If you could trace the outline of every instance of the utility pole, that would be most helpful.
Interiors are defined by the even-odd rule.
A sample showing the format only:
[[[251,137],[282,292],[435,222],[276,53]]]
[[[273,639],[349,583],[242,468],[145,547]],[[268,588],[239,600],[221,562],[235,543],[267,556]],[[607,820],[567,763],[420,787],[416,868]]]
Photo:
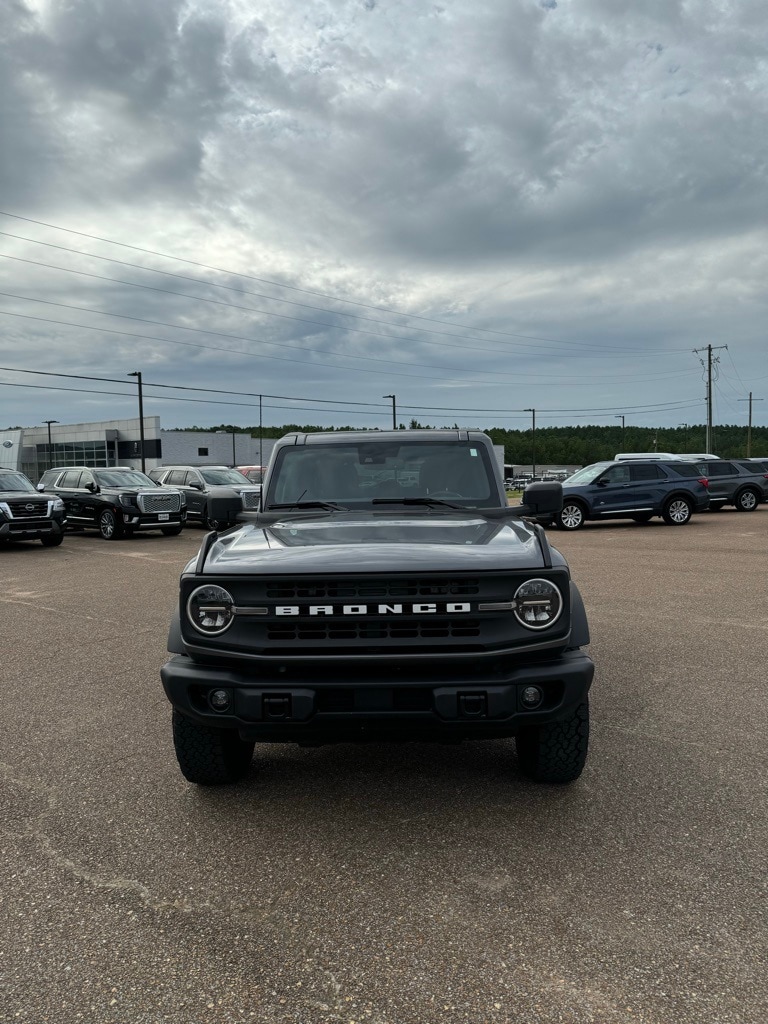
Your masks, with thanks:
[[[528,408],[523,411],[530,411],[532,414],[532,476],[536,477],[536,410],[533,408]]]
[[[47,459],[48,464],[46,468],[49,469],[53,468],[52,449],[51,424],[60,422],[54,419],[43,420],[47,425],[48,429],[48,461]],[[751,405],[750,407],[750,415],[751,413]]]
[[[707,414],[706,437],[706,453],[711,455],[712,441],[712,379],[713,363],[719,362],[718,356],[713,360],[713,350],[718,349],[727,349],[727,345],[714,346],[708,344],[705,349],[693,349],[694,353],[706,351],[707,355],[706,369],[707,373],[707,389],[706,394]],[[700,360],[704,366],[704,361]]]
[[[748,459],[751,455],[751,442],[752,420],[753,392],[749,392],[749,395],[748,399],[739,399],[739,401],[748,401],[749,405],[748,429],[747,440],[746,456]],[[760,398],[758,399],[754,399],[754,401],[761,401],[764,399]]]
[[[382,396],[382,397],[391,399],[392,403],[392,429],[397,430],[396,402],[396,396],[393,394]]]
[[[145,450],[145,438],[144,427],[143,404],[142,374],[139,370],[127,374],[128,376],[137,378],[140,428],[141,462],[141,471],[146,473]]]
[[[625,414],[615,414],[614,418],[621,419],[621,445],[623,451],[625,447]]]

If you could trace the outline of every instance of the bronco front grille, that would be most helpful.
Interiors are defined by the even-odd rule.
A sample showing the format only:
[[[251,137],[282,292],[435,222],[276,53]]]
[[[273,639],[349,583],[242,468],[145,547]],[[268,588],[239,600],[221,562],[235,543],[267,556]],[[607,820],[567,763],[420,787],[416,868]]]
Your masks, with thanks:
[[[178,512],[181,507],[181,496],[179,492],[168,491],[143,492],[137,496],[138,506],[141,511],[147,513]]]
[[[408,578],[402,579],[391,578],[373,581],[357,581],[351,579],[318,583],[287,585],[275,582],[267,586],[266,599],[284,602],[299,601],[342,600],[350,602],[383,601],[450,598],[478,596],[481,592],[480,581],[475,578],[450,579],[444,582]]]
[[[269,624],[267,631],[267,640],[271,643],[346,641],[381,642],[409,640],[434,640],[456,638],[475,638],[480,636],[480,622],[474,619],[417,621],[409,620],[403,621],[397,620],[335,623],[329,622],[298,622],[287,624]]]

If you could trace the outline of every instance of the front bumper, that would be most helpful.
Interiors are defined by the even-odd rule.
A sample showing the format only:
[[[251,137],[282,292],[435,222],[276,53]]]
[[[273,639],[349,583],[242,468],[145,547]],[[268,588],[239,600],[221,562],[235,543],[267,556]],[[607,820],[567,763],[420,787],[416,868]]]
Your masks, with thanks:
[[[471,737],[495,738],[515,735],[521,728],[567,717],[586,699],[595,672],[592,660],[580,650],[572,650],[546,661],[514,666],[501,681],[497,674],[485,681],[475,675],[469,683],[457,682],[454,675],[442,682],[432,673],[426,686],[418,666],[398,673],[396,682],[366,681],[365,668],[361,666],[359,680],[350,682],[348,666],[343,686],[322,678],[308,665],[304,679],[293,675],[289,684],[265,677],[199,664],[186,655],[173,656],[161,669],[162,682],[170,703],[181,713],[205,725],[238,730],[243,738],[267,742],[295,742],[308,745],[338,741],[402,737],[423,740],[453,741]],[[541,688],[542,704],[528,710],[522,700],[522,691],[530,685]],[[215,710],[208,699],[213,690],[227,691],[230,706],[224,711]]]
[[[21,519],[11,519],[0,522],[0,539],[13,540],[21,540],[38,539],[42,537],[62,535],[67,520],[63,519],[35,519],[31,520]]]

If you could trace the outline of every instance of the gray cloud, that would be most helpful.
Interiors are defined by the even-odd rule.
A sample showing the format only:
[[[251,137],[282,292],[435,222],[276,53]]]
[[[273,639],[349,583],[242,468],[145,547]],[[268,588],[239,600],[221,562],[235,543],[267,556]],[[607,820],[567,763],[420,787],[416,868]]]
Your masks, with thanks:
[[[702,396],[693,349],[704,337],[729,342],[734,357],[732,414],[744,415],[735,393],[763,386],[761,318],[765,316],[766,86],[764,47],[768,15],[758,0],[716,6],[705,0],[646,0],[622,9],[609,0],[573,4],[544,0],[456,2],[418,8],[405,0],[259,4],[258,13],[239,1],[14,3],[0,13],[0,182],[6,210],[202,263],[464,325],[456,333],[477,339],[460,352],[404,324],[385,341],[343,330],[340,303],[326,299],[328,327],[201,304],[2,261],[1,289],[259,339],[222,343],[249,356],[170,343],[188,336],[163,328],[164,343],[103,337],[99,350],[86,332],[15,322],[5,336],[72,366],[91,365],[97,350],[106,368],[138,359],[171,377],[182,363],[193,376],[238,381],[254,363],[275,392],[320,384],[336,396],[403,389],[426,405],[449,386],[462,406],[497,406],[505,396],[511,363],[536,389],[525,402],[582,405],[565,397],[568,378],[601,352],[626,382],[578,389],[592,409],[642,395]],[[83,249],[84,239],[0,218],[0,229]],[[640,380],[647,351],[682,373],[649,388]],[[574,346],[517,345],[509,338],[472,335],[473,327],[546,337]],[[169,269],[172,263],[99,244],[98,252]],[[5,239],[5,253],[46,261],[36,245]],[[344,353],[343,360],[264,345],[266,341]],[[110,274],[100,262],[69,255],[69,266]],[[359,356],[393,360],[380,379]],[[300,316],[296,307],[261,303],[260,308]],[[497,389],[461,381],[497,379]],[[419,362],[421,377],[401,378]],[[16,299],[15,312],[34,308]]]

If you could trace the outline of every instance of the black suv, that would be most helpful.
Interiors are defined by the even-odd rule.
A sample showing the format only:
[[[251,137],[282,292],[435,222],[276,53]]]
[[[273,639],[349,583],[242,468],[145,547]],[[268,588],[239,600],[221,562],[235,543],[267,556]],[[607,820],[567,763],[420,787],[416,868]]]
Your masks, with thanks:
[[[208,503],[211,495],[216,493],[218,488],[224,486],[233,489],[242,496],[244,510],[258,510],[261,486],[253,483],[238,470],[222,466],[162,466],[151,470],[149,474],[152,480],[161,485],[175,488],[185,495],[188,519],[200,522],[209,529],[216,529],[218,524],[209,516]]]
[[[160,530],[167,536],[181,533],[186,517],[184,497],[180,492],[159,487],[146,475],[129,467],[94,468],[82,467],[60,467],[45,471],[38,485],[38,490],[51,492],[62,499],[66,508],[69,527],[96,528],[104,539],[109,540],[131,536],[135,531]]]
[[[565,784],[579,777],[586,761],[589,724],[588,694],[595,667],[583,649],[590,641],[585,609],[563,555],[549,544],[545,530],[528,518],[560,509],[563,488],[556,481],[528,487],[528,507],[509,507],[490,437],[476,430],[416,430],[286,435],[277,442],[263,487],[261,512],[245,512],[235,491],[210,500],[210,516],[233,527],[206,535],[198,555],[182,572],[178,608],[169,633],[170,658],[160,673],[171,705],[175,749],[181,771],[190,782],[207,785],[237,781],[249,770],[255,741],[314,744],[393,738],[455,742],[462,739],[515,737],[520,771],[536,781]]]
[[[587,520],[629,518],[638,523],[646,523],[655,516],[660,516],[669,525],[685,525],[694,513],[706,510],[709,504],[708,481],[700,466],[690,463],[661,460],[633,460],[595,463],[576,472],[563,482],[563,507],[549,520],[560,529],[573,531],[582,527]]]
[[[54,494],[41,494],[22,472],[0,468],[0,541],[32,540],[39,539],[44,546],[56,546],[61,545],[66,518],[64,503]]]
[[[754,511],[760,503],[768,500],[768,473],[764,467],[757,463],[744,460],[726,460],[719,459],[702,461],[697,467],[709,478],[710,510],[715,511],[730,503],[739,511]]]

